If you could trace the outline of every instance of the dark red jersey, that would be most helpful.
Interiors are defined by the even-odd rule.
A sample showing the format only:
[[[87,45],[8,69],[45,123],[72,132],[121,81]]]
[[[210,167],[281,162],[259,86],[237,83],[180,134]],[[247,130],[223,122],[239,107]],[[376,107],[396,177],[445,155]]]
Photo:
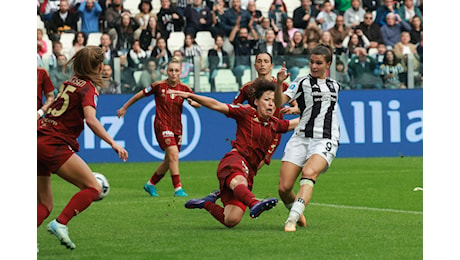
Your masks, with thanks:
[[[234,104],[243,104],[243,102],[247,101],[250,106],[255,107],[255,106],[254,102],[256,98],[255,95],[255,88],[253,87],[254,81],[250,81],[242,86],[239,91],[237,95],[232,102]],[[274,116],[278,118],[283,119],[283,116],[280,111],[282,107],[278,107],[275,111],[273,115]],[[283,92],[290,86],[285,82],[283,82]],[[274,77],[272,77],[272,82],[277,83],[277,79]]]
[[[155,82],[148,87],[143,90],[146,97],[155,94],[156,112],[154,123],[154,128],[163,131],[172,131],[176,135],[182,135],[182,130],[181,117],[183,106],[184,99],[173,94],[166,94],[167,90],[170,89],[188,92],[193,93],[193,91],[186,85],[182,83],[178,83],[175,87],[171,87],[165,79],[161,81]]]
[[[73,76],[69,80],[64,82],[60,89],[55,101],[48,110],[44,118],[40,119],[38,129],[38,131],[44,134],[53,136],[65,141],[74,151],[79,151],[78,137],[84,129],[84,115],[83,108],[86,106],[91,106],[95,108],[97,107],[98,94],[92,82]]]
[[[258,165],[264,158],[277,133],[284,133],[288,131],[289,124],[289,120],[281,120],[273,116],[267,119],[259,118],[257,111],[252,107],[236,105],[228,105],[229,109],[227,116],[235,119],[237,123],[236,140],[232,140],[232,147],[237,149],[244,157],[252,169],[257,169]]]
[[[52,91],[54,91],[54,87],[52,83],[49,75],[47,71],[43,68],[37,67],[37,110],[41,108],[43,104],[43,95]]]

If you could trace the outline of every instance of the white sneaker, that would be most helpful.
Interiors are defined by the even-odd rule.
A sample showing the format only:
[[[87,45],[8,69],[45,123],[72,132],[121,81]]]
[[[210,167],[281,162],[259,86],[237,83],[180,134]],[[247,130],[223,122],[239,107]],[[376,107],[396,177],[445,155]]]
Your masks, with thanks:
[[[52,234],[57,237],[57,238],[61,243],[63,245],[67,248],[71,250],[75,249],[76,245],[72,242],[68,234],[68,230],[67,226],[59,223],[55,220],[52,220],[47,226],[47,230]]]

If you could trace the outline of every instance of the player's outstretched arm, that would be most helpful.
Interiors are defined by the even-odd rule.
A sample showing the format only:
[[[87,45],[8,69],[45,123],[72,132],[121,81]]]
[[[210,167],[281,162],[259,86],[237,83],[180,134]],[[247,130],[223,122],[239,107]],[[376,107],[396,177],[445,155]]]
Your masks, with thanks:
[[[86,122],[88,126],[93,132],[93,133],[106,142],[107,142],[118,155],[121,160],[126,161],[128,158],[128,152],[122,147],[115,142],[111,136],[107,133],[105,129],[99,121],[96,116],[96,110],[94,107],[90,106],[85,106],[83,109]]]
[[[283,94],[283,81],[287,79],[291,73],[287,73],[287,69],[284,61],[283,64],[281,68],[277,74],[277,82],[275,90],[275,103],[276,107],[280,107],[289,101],[289,97]]]
[[[217,100],[209,97],[198,95],[193,93],[174,90],[169,90],[168,89],[167,94],[174,94],[181,97],[185,99],[191,99],[200,104],[212,110],[226,114],[228,112],[228,108],[227,104],[220,102]]]
[[[128,108],[139,100],[146,96],[145,95],[143,91],[144,90],[141,90],[132,97],[118,110],[117,111],[117,116],[120,118],[124,116],[125,115]]]

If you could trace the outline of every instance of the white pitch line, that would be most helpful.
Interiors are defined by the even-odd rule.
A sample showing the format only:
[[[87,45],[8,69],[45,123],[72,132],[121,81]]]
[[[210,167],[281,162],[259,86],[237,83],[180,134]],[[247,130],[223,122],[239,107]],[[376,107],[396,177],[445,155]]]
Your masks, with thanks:
[[[416,211],[399,210],[395,209],[377,208],[373,208],[356,206],[352,206],[340,205],[333,204],[315,203],[312,202],[308,204],[310,205],[319,206],[335,208],[351,209],[360,210],[376,211],[385,212],[399,213],[412,214],[420,215],[424,212]]]

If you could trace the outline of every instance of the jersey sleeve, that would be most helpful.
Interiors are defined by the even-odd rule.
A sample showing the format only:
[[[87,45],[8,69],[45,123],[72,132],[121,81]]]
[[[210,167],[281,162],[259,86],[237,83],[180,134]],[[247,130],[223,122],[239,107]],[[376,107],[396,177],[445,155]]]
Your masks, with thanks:
[[[42,70],[44,71],[43,74],[43,91],[45,94],[50,92],[54,91],[54,87],[51,80],[49,75],[47,71],[46,70]]]
[[[275,122],[277,127],[276,128],[276,132],[279,133],[287,133],[285,132],[289,131],[289,120],[283,119],[281,119],[275,118]]]
[[[227,104],[227,105],[229,109],[228,114],[227,112],[226,116],[231,118],[238,119],[244,117],[248,112],[249,107],[242,107],[241,105],[233,104]]]
[[[82,107],[89,106],[93,106],[91,107],[97,108],[98,96],[95,90],[96,90],[94,87],[88,84],[84,87],[89,89],[86,91],[82,98]]]
[[[145,96],[149,96],[153,94],[154,94],[154,92],[156,88],[156,86],[157,86],[159,85],[152,83],[154,84],[149,85],[151,86],[146,87],[142,90]]]
[[[248,99],[247,98],[244,90],[246,89],[243,87],[241,88],[240,88],[237,94],[234,99],[233,98],[232,104],[243,104],[244,101]]]

